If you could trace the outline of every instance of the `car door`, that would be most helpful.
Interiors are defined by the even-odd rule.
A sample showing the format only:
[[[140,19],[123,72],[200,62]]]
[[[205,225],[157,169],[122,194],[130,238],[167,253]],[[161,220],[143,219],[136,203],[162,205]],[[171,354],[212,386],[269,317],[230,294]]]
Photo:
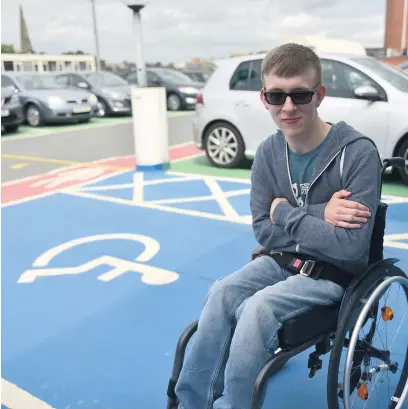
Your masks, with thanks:
[[[249,60],[241,63],[237,68],[231,78],[229,95],[234,109],[237,126],[243,137],[246,147],[247,154],[254,154],[260,143],[269,136],[278,130],[269,113],[264,107],[260,99],[260,92],[262,87],[261,76],[261,67],[262,59],[257,60]]]
[[[323,83],[327,89],[327,94],[319,109],[319,115],[324,121],[335,123],[340,121],[344,121],[374,141],[381,155],[384,151],[387,138],[389,115],[389,107],[386,94],[382,87],[366,74],[350,65],[343,62],[327,59],[322,59]],[[368,85],[374,87],[378,92],[381,98],[378,102],[359,98],[355,95],[355,89],[363,85]]]

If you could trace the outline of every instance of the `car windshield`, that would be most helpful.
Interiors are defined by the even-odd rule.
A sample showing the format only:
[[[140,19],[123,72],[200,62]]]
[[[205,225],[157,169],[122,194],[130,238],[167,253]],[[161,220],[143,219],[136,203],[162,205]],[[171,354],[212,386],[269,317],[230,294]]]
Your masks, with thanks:
[[[178,71],[172,70],[159,70],[161,71],[156,71],[156,74],[161,77],[164,81],[175,84],[186,84],[191,83],[193,82],[191,78],[184,74]]]
[[[50,75],[42,74],[33,74],[31,75],[20,75],[16,76],[16,80],[20,83],[23,88],[27,90],[39,90],[56,89],[60,89],[64,87],[57,82],[56,77]]]
[[[387,64],[375,59],[371,58],[353,58],[354,61],[362,65],[367,68],[374,73],[381,77],[392,85],[399,90],[408,93],[408,76],[407,76],[398,70]]]
[[[106,73],[100,72],[98,73],[94,72],[96,73],[91,73],[83,75],[86,77],[86,78],[92,85],[97,86],[112,87],[129,85],[126,81],[117,75],[116,75],[112,73]]]

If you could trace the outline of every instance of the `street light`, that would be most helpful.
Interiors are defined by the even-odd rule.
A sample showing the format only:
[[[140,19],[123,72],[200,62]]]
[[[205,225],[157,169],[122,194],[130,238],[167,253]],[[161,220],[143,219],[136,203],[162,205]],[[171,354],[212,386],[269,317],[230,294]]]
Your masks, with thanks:
[[[93,27],[94,33],[95,48],[96,54],[96,71],[99,72],[100,70],[100,56],[99,45],[98,34],[96,18],[95,4],[95,0],[91,0],[92,10]]]
[[[147,87],[147,81],[145,65],[143,55],[143,41],[141,19],[140,13],[143,8],[147,5],[147,1],[127,0],[121,0],[126,6],[132,10],[133,14],[134,29],[136,36],[136,64],[138,83],[139,87]]]

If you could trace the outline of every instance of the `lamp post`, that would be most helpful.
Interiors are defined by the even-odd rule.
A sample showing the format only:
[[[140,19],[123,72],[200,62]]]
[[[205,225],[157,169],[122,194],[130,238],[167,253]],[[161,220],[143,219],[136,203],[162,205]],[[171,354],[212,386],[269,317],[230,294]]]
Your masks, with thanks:
[[[122,0],[122,3],[132,10],[133,14],[133,22],[134,30],[136,38],[136,64],[138,83],[139,87],[147,87],[147,81],[145,65],[143,55],[143,40],[141,18],[140,11],[147,5],[147,1],[126,0]]]
[[[97,25],[96,19],[95,0],[91,0],[92,10],[93,28],[94,32],[94,36],[96,55],[96,71],[99,72],[100,70],[100,56],[99,43]]]

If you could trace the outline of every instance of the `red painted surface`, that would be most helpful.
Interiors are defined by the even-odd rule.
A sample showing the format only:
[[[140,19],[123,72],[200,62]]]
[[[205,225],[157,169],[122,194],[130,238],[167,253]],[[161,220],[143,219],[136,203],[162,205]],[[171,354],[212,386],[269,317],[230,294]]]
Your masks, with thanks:
[[[39,197],[62,190],[62,189],[72,187],[91,182],[99,178],[113,175],[130,170],[135,168],[136,162],[134,156],[127,156],[98,161],[87,164],[54,170],[44,175],[36,176],[5,184],[1,186],[2,204],[9,204],[30,198]],[[169,148],[170,161],[179,159],[188,158],[202,152],[192,143],[190,144]]]

